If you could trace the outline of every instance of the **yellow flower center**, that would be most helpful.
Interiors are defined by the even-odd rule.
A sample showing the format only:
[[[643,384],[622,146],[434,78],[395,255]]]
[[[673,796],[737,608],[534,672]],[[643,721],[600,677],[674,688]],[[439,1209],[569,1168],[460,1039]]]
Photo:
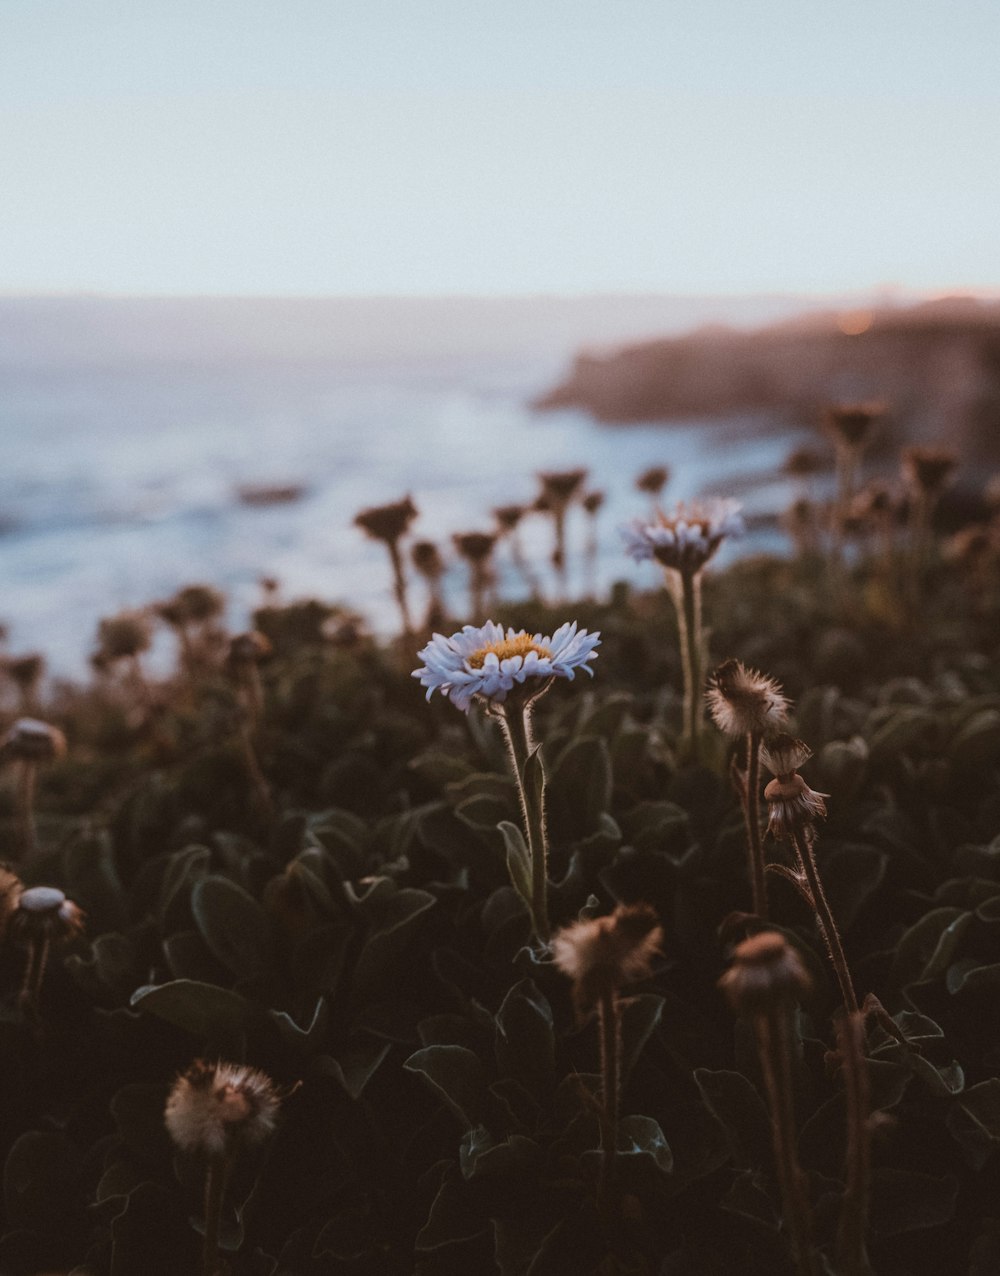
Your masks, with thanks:
[[[529,652],[536,652],[540,658],[551,658],[552,652],[547,648],[535,643],[532,637],[526,633],[515,637],[490,643],[475,651],[468,659],[469,666],[474,669],[483,668],[487,656],[493,652],[501,662],[515,656],[525,657]]]

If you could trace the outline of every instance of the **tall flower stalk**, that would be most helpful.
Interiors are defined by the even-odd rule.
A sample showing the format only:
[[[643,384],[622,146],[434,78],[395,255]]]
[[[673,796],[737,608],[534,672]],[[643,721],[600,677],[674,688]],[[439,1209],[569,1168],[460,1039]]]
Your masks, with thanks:
[[[769,807],[768,831],[778,840],[788,840],[795,856],[795,869],[784,871],[811,908],[839,984],[845,1008],[851,1015],[860,1009],[835,918],[824,891],[815,855],[815,820],[826,816],[825,795],[812,791],[797,771],[813,755],[807,745],[785,734],[779,734],[760,750],[762,761],[775,778],[766,787],[764,795]],[[771,866],[777,872],[782,866]]]
[[[66,739],[62,731],[47,723],[31,718],[19,718],[0,741],[0,762],[13,762],[18,768],[16,807],[19,850],[22,858],[37,849],[37,836],[35,814],[35,794],[39,766],[61,759],[66,753]]]
[[[578,1021],[585,1021],[594,1011],[598,1012],[602,1087],[601,1108],[601,1170],[599,1191],[602,1202],[607,1202],[614,1183],[621,1093],[622,1021],[621,987],[648,978],[653,958],[660,952],[663,936],[655,910],[645,904],[619,905],[611,915],[579,921],[557,932],[551,943],[556,966],[573,981],[573,999]]]
[[[783,1205],[784,1225],[788,1232],[793,1258],[799,1276],[818,1276],[819,1271],[811,1237],[811,1214],[805,1178],[799,1163],[793,1098],[792,1049],[792,1017],[796,1002],[808,995],[811,983],[798,955],[779,932],[764,931],[736,946],[731,968],[721,977],[720,985],[735,1012],[750,1020],[753,1027],[764,1085],[772,1118],[772,1143],[775,1165]]]
[[[250,631],[236,636],[231,640],[226,662],[227,671],[235,686],[239,705],[239,720],[238,733],[245,764],[262,814],[268,817],[274,809],[269,785],[260,763],[255,744],[263,709],[263,689],[258,666],[273,655],[270,641],[258,631]]]
[[[498,527],[498,538],[508,542],[510,549],[510,556],[514,566],[526,585],[532,598],[537,599],[541,597],[541,586],[537,575],[534,571],[525,552],[520,536],[520,524],[528,511],[526,506],[519,504],[510,504],[495,508],[493,512]]]
[[[606,500],[605,492],[598,490],[594,490],[585,494],[582,500],[582,507],[587,517],[588,529],[584,555],[586,589],[589,597],[595,598],[598,590],[598,569],[599,551],[598,516]]]
[[[680,503],[668,514],[661,514],[651,523],[636,521],[622,529],[626,550],[637,562],[654,560],[664,567],[666,586],[674,605],[677,618],[684,685],[682,744],[688,760],[697,764],[701,757],[701,738],[704,715],[702,698],[704,650],[701,589],[703,569],[727,537],[740,534],[744,529],[737,502],[711,498],[686,504]]]
[[[506,844],[508,869],[514,886],[529,909],[534,937],[541,944],[546,944],[550,933],[547,898],[547,841],[544,800],[544,772],[532,729],[532,708],[557,677],[572,680],[579,669],[593,675],[589,662],[595,659],[601,635],[578,629],[575,621],[564,624],[550,636],[532,635],[488,621],[484,626],[468,625],[449,638],[436,633],[419,654],[424,664],[412,673],[427,690],[428,701],[436,689],[466,713],[474,702],[480,702],[501,724],[508,746],[520,802],[524,831],[506,821],[499,826]]]
[[[408,600],[407,581],[401,545],[402,539],[419,512],[408,495],[400,501],[383,506],[366,508],[355,516],[354,523],[372,539],[382,542],[388,550],[393,574],[394,593],[402,621],[404,638],[411,636],[414,631]]]
[[[843,558],[844,532],[855,493],[863,454],[871,438],[875,422],[885,410],[881,403],[838,404],[829,408],[826,415],[827,427],[834,440],[836,452],[837,489],[833,517],[834,561],[839,565]]]
[[[956,454],[948,448],[913,446],[904,451],[902,461],[903,478],[910,495],[910,583],[911,601],[916,601],[932,558],[934,516],[944,490],[957,464]]]
[[[492,566],[492,558],[498,535],[488,532],[469,532],[453,534],[453,542],[459,554],[468,563],[470,576],[469,614],[473,616],[481,615],[487,606],[487,597],[494,583],[495,578]]]
[[[764,920],[768,918],[766,863],[763,846],[760,800],[760,748],[765,736],[779,729],[787,720],[789,703],[777,681],[730,659],[719,666],[711,676],[706,700],[715,725],[726,735],[745,744],[746,769],[738,774],[738,789],[742,805],[747,841],[748,869],[755,915]]]
[[[870,1086],[867,1061],[864,1050],[865,1034],[863,1013],[840,1015],[837,1022],[838,1053],[841,1059],[846,1101],[847,1128],[846,1151],[846,1182],[837,1241],[838,1270],[846,1276],[872,1276],[866,1243],[871,1189],[871,1169]]]
[[[572,470],[541,472],[538,476],[541,486],[540,507],[550,514],[553,521],[554,539],[552,562],[557,577],[559,601],[563,601],[567,595],[568,563],[566,540],[566,518],[570,505],[581,496],[588,473],[586,468]]]

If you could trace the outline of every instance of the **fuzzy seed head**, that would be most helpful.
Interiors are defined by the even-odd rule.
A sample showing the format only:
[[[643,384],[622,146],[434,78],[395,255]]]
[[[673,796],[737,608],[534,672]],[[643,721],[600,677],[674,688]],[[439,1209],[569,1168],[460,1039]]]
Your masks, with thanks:
[[[825,799],[828,795],[813,791],[797,773],[788,777],[772,780],[765,788],[764,795],[769,807],[768,832],[778,840],[790,839],[811,829],[817,819],[826,817],[827,811]]]
[[[566,471],[548,472],[539,472],[538,477],[542,487],[542,496],[546,502],[545,508],[552,510],[563,509],[580,494],[589,472],[585,467]]]
[[[185,1151],[199,1152],[216,1158],[245,1150],[263,1142],[275,1129],[280,1099],[272,1080],[263,1072],[243,1065],[196,1060],[174,1083],[167,1100],[164,1117],[169,1134],[178,1147]]]
[[[813,752],[803,741],[796,739],[785,733],[780,733],[767,741],[761,750],[761,759],[765,767],[777,778],[788,778],[808,761]]]
[[[646,904],[618,905],[612,914],[594,919],[575,922],[556,933],[551,943],[556,966],[573,981],[573,996],[578,1015],[583,1018],[593,1009],[601,995],[649,976],[653,959],[660,951],[663,935],[655,910]]]
[[[811,990],[811,981],[797,952],[779,932],[764,931],[742,942],[735,950],[731,967],[719,980],[719,986],[736,1013],[750,1017],[788,1005],[807,996]]]
[[[737,738],[753,733],[760,735],[771,732],[781,727],[788,718],[789,703],[777,681],[745,666],[739,660],[731,659],[719,666],[710,677],[706,699],[710,713],[716,725],[724,734]]]

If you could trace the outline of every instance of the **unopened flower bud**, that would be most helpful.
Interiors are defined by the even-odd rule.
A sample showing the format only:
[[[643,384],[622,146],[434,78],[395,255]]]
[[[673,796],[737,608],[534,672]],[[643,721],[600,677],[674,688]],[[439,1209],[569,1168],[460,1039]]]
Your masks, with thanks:
[[[734,951],[732,964],[719,981],[719,985],[734,1011],[741,1015],[752,1016],[763,1014],[806,997],[811,990],[811,981],[797,952],[778,931],[764,931],[742,942]]]

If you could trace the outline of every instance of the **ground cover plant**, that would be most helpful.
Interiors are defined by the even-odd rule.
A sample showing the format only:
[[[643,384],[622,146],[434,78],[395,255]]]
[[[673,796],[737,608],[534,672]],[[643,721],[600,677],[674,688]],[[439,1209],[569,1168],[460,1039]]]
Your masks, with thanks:
[[[226,634],[215,591],[193,586],[159,607],[154,619],[177,634],[178,669],[164,680],[144,671],[153,613],[111,618],[98,635],[93,683],[38,692],[38,668],[9,660],[0,816],[7,867],[0,876],[0,1130],[4,1151],[3,1273],[317,1275],[321,1273],[747,1273],[992,1273],[1000,1268],[1000,608],[995,529],[983,527],[943,554],[933,535],[933,492],[918,502],[912,538],[896,520],[886,556],[883,523],[837,523],[789,559],[745,559],[716,574],[697,509],[660,511],[662,482],[645,484],[655,508],[625,539],[655,566],[698,574],[671,591],[615,589],[608,600],[530,600],[467,619],[477,627],[461,662],[431,667],[406,571],[410,503],[392,526],[367,511],[358,526],[387,542],[405,636],[378,643],[351,612],[318,602],[281,603],[272,584],[247,636]],[[571,484],[546,475],[556,585],[566,582],[570,502],[584,499],[584,474]],[[492,608],[491,546],[468,559],[473,596]],[[432,608],[443,618],[437,559],[422,549]]]

